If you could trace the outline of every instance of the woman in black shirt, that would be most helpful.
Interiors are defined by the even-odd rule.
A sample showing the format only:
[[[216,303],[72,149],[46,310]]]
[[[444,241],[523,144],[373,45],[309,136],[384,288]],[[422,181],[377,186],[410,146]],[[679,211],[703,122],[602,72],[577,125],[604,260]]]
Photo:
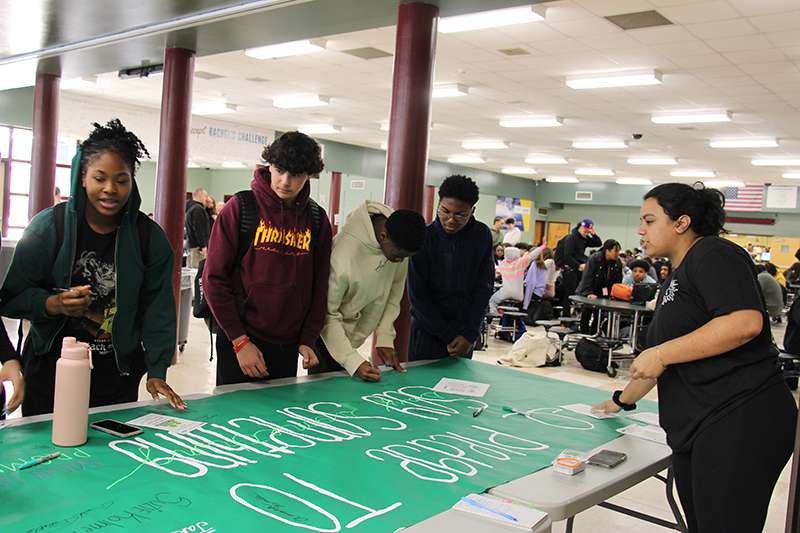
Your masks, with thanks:
[[[776,364],[777,355],[752,260],[741,247],[719,237],[725,221],[724,196],[717,190],[672,183],[658,186],[647,193],[641,210],[639,236],[648,255],[670,258],[674,269],[662,285],[647,340],[649,348],[641,353],[631,366],[632,382],[599,407],[613,413],[631,407],[658,383],[660,421],[672,450],[676,484],[691,532],[729,531],[761,532],[775,483],[792,452],[797,414],[796,404]]]

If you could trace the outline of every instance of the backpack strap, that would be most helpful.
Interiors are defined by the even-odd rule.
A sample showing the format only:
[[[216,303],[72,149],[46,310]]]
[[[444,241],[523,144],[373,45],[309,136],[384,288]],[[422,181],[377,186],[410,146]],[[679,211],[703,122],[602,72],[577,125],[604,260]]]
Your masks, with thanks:
[[[235,262],[241,293],[242,301],[239,313],[239,317],[242,322],[246,324],[244,303],[246,294],[241,275],[241,271],[238,267],[254,239],[259,219],[259,208],[253,191],[248,189],[235,193],[239,204],[240,211],[239,228],[239,240]]]
[[[54,206],[52,212],[54,220],[54,224],[56,233],[56,243],[55,252],[57,255],[63,243],[64,239],[65,211],[66,209],[66,202],[60,202]]]
[[[309,197],[308,208],[311,221],[311,236],[312,244],[315,248],[316,246],[321,227],[321,216],[319,204]]]

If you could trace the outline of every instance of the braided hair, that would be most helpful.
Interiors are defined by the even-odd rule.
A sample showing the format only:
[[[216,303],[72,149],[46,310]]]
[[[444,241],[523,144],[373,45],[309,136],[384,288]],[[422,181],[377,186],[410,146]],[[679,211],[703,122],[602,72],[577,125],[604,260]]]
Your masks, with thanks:
[[[83,172],[90,164],[108,151],[118,154],[129,167],[132,179],[143,155],[150,159],[150,155],[142,141],[133,133],[125,129],[121,122],[116,118],[109,121],[106,126],[102,126],[98,123],[92,123],[95,129],[90,133],[89,137],[79,145],[82,152],[81,165]]]

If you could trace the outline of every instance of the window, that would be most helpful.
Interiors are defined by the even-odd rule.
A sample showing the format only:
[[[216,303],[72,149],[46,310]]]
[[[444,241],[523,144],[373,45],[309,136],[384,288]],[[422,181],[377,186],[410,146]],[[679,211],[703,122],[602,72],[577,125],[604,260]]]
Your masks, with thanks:
[[[2,229],[4,237],[18,240],[29,220],[28,213],[30,187],[33,133],[31,129],[0,125],[0,171],[4,184],[2,212]],[[68,198],[70,187],[70,163],[77,150],[77,143],[71,139],[58,138],[56,158],[55,186],[59,187],[63,198]]]

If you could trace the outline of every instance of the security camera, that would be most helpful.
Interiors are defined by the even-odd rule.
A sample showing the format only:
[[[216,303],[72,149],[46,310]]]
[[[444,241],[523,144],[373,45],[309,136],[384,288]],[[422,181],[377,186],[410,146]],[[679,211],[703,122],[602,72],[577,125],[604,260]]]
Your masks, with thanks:
[[[643,138],[643,134],[639,133],[632,133],[631,135],[632,139],[636,140],[640,140]]]

